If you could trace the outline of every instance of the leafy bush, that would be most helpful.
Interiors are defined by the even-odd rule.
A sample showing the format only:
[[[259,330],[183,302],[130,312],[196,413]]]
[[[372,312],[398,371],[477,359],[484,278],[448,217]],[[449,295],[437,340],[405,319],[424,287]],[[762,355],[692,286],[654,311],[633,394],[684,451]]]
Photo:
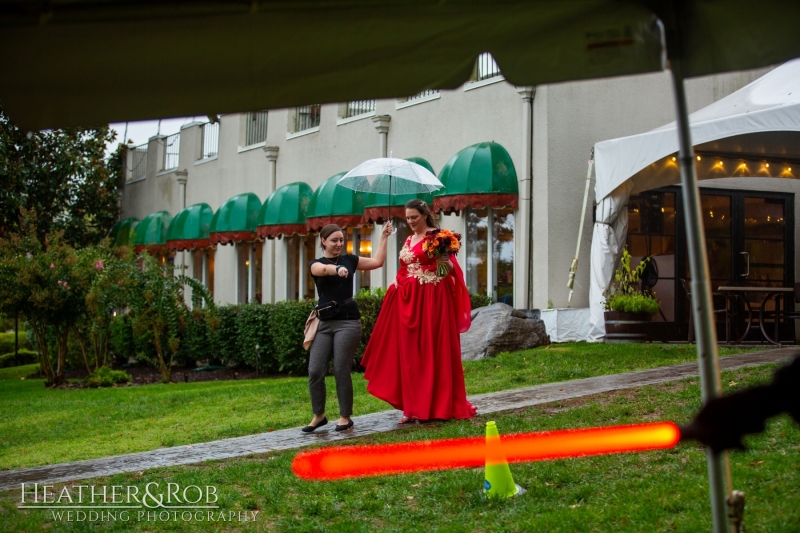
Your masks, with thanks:
[[[86,378],[86,383],[90,388],[105,387],[109,387],[115,384],[127,383],[131,381],[131,376],[127,373],[123,371],[116,371],[104,366],[99,368]]]
[[[193,310],[190,316],[186,318],[185,324],[180,336],[181,340],[179,348],[174,357],[175,362],[186,367],[193,366],[199,361],[203,361],[216,359],[212,343],[214,318],[207,308]]]
[[[256,303],[252,303],[239,306],[239,310],[236,320],[236,324],[238,332],[238,342],[240,350],[240,362],[251,368],[256,368],[256,346],[259,346],[258,369],[262,371],[273,371],[278,370],[280,366],[277,361],[274,354],[274,332],[270,327],[270,316],[275,306],[270,304],[264,305]]]
[[[18,352],[19,357],[18,362],[15,362],[15,355],[13,351],[0,355],[0,368],[5,368],[14,366],[31,364],[36,363],[39,361],[37,352],[30,350],[20,348]]]
[[[112,317],[109,326],[110,331],[109,344],[109,349],[114,366],[120,366],[128,362],[130,358],[136,358],[136,343],[131,324],[130,318],[124,315]]]
[[[385,296],[386,290],[381,288],[377,288],[372,290],[365,289],[361,289],[354,298],[358,305],[361,317],[362,331],[361,341],[356,351],[355,359],[359,363],[373,330]]]
[[[606,303],[606,307],[612,311],[618,312],[637,313],[646,313],[652,316],[656,315],[659,311],[660,305],[658,301],[651,296],[642,294],[616,294],[609,297]]]
[[[8,333],[0,333],[0,353],[14,352],[15,342],[15,335],[13,331]],[[32,348],[27,338],[26,332],[23,327],[24,325],[20,321],[19,342],[19,350],[25,349],[29,350]]]
[[[214,361],[208,360],[212,363],[217,362],[228,365],[243,365],[242,352],[239,345],[239,333],[237,325],[237,316],[242,306],[235,305],[219,306],[216,313],[219,323],[217,328],[212,337],[211,347],[214,354],[215,354]]]
[[[470,298],[471,308],[474,309],[486,306],[492,305],[494,302],[492,297],[485,294],[470,294]]]
[[[302,345],[304,338],[304,325],[315,304],[313,300],[293,301],[281,301],[273,305],[269,315],[268,323],[272,338],[274,358],[278,371],[294,374],[307,373],[308,355]]]

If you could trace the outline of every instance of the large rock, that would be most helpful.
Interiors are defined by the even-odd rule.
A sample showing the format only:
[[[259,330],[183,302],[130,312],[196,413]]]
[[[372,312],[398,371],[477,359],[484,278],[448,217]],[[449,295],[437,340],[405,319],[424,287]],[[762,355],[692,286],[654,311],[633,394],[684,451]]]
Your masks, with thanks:
[[[502,352],[519,350],[531,348],[550,343],[544,324],[539,318],[538,310],[521,311],[503,303],[497,303],[490,306],[478,308],[472,311],[472,324],[469,330],[461,335],[462,360],[478,360],[487,357],[493,357]]]

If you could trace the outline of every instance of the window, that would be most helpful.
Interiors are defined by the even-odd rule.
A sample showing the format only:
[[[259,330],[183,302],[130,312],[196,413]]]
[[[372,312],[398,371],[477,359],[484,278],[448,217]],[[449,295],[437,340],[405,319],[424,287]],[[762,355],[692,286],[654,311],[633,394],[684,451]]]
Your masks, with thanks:
[[[146,174],[147,161],[148,145],[147,143],[137,146],[132,149],[132,158],[131,179],[143,178]]]
[[[174,134],[164,138],[164,151],[163,170],[173,169],[178,167],[179,161],[180,139],[180,133]]]
[[[368,258],[372,257],[371,229],[367,227],[362,227],[356,231],[353,227],[348,227],[346,237],[347,241],[346,246],[346,253],[352,254]],[[354,276],[354,295],[361,289],[365,289],[369,290],[371,286],[369,273],[357,270]]]
[[[468,208],[466,212],[466,235],[461,239],[465,250],[461,255],[466,273],[466,283],[471,293],[491,295],[496,301],[513,305],[514,230],[514,209],[500,209],[486,208],[479,210]],[[490,243],[492,251],[490,258],[488,252]],[[488,223],[492,220],[491,227]]]
[[[295,110],[293,129],[291,133],[295,133],[314,128],[320,126],[320,104],[312,104],[312,105],[297,107]]]
[[[208,123],[203,125],[201,138],[202,150],[202,159],[206,159],[218,156],[219,132],[219,122],[215,123]]]
[[[245,146],[253,145],[265,142],[267,137],[267,127],[268,111],[258,111],[256,112],[249,112],[245,114]]]
[[[501,75],[500,69],[491,54],[487,53],[483,53],[478,56],[476,64],[474,77],[474,81],[480,81]]]
[[[191,252],[192,260],[192,277],[202,282],[204,286],[208,289],[212,296],[214,291],[214,257],[215,251],[212,249],[203,250],[199,249]]]
[[[349,118],[368,113],[376,112],[376,99],[370,99],[368,100],[363,100],[351,101],[346,104],[345,114],[342,118]]]
[[[283,239],[287,248],[287,299],[297,300],[302,299],[315,299],[315,285],[307,264],[315,257],[315,239],[314,235],[302,236],[295,235]]]
[[[261,274],[262,264],[262,242],[254,243],[240,243],[236,245],[237,249],[237,259],[238,263],[237,272],[237,303],[261,302],[262,298],[262,278]]]

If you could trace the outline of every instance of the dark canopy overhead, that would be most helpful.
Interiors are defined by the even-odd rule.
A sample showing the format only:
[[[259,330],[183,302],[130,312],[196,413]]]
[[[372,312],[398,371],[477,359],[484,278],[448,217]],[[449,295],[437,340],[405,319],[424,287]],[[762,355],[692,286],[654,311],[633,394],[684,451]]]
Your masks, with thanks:
[[[664,34],[672,55],[681,54],[686,77],[772,65],[800,55],[800,2],[780,0],[683,0],[590,0],[568,1],[540,0],[272,0],[268,2],[221,1],[52,0],[48,2],[11,0],[0,6],[0,96],[8,115],[25,129],[98,124],[116,121],[230,112],[359,99],[408,96],[427,88],[455,88],[468,79],[478,53],[491,52],[509,83],[528,85],[662,70]],[[169,89],[157,81],[162,72],[170,73]]]

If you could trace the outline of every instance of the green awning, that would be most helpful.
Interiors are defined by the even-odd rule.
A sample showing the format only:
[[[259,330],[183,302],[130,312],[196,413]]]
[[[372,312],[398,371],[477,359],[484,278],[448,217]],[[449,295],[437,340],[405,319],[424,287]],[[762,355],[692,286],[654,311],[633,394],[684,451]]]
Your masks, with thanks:
[[[149,215],[139,222],[134,231],[134,249],[137,253],[142,251],[165,246],[168,227],[172,218],[170,214],[166,211],[159,211]]]
[[[209,236],[212,244],[223,244],[243,242],[251,242],[256,240],[256,227],[260,209],[262,205],[260,199],[253,193],[244,193],[231,198],[222,205],[213,216],[211,223]]]
[[[309,185],[303,182],[295,182],[279,188],[271,194],[260,210],[257,226],[257,235],[261,238],[273,238],[283,235],[306,234],[306,217],[313,192]]]
[[[115,223],[111,229],[108,236],[111,240],[111,244],[116,247],[121,246],[126,246],[132,244],[133,240],[131,234],[134,229],[139,222],[139,219],[134,217],[129,217]]]
[[[209,205],[204,203],[199,203],[185,208],[174,217],[169,226],[166,239],[168,248],[175,251],[192,250],[211,246],[209,235],[213,211]]]
[[[443,211],[447,212],[460,211],[467,207],[482,209],[488,206],[498,208],[509,207],[516,208],[518,203],[518,185],[516,172],[512,159],[503,146],[493,142],[485,142],[472,145],[460,151],[445,164],[438,177],[445,187],[434,193],[434,208],[436,212]]]
[[[409,201],[415,199],[420,199],[433,206],[433,193],[404,194],[391,196],[391,206],[390,204],[390,195],[379,193],[368,193],[365,198],[365,205],[362,223],[367,224],[377,223],[382,224],[386,221],[387,216],[401,218],[405,218],[405,204]],[[412,157],[405,160],[421,165],[435,175],[433,168],[428,161],[420,157]]]
[[[318,231],[327,224],[335,224],[343,228],[349,226],[361,226],[364,209],[364,205],[366,194],[340,186],[336,183],[347,173],[341,172],[329,178],[318,187],[314,192],[309,203],[306,222],[306,226],[309,231]]]

